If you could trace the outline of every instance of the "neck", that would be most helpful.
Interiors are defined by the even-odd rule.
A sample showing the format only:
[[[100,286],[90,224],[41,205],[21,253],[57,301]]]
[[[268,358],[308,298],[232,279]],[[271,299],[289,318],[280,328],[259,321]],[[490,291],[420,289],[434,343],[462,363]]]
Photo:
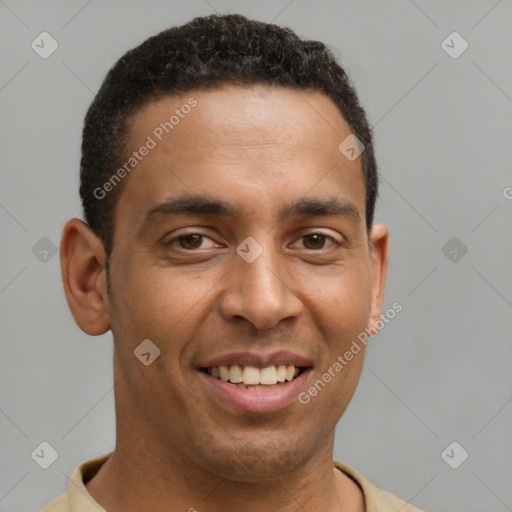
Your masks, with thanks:
[[[319,457],[303,467],[268,481],[238,482],[225,479],[182,461],[175,456],[167,458],[162,456],[162,451],[138,450],[132,445],[118,445],[113,454],[86,486],[92,497],[108,512],[136,512],[147,510],[167,512],[171,510],[236,512],[242,509],[246,512],[267,512],[272,509],[287,512],[302,510],[317,512],[364,511],[361,490],[350,478],[333,467],[332,457]]]

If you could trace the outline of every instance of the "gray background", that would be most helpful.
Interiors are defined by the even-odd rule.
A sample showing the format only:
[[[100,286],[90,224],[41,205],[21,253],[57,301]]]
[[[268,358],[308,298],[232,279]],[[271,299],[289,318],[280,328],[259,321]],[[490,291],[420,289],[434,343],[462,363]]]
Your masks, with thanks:
[[[236,12],[291,27],[303,37],[323,40],[332,48],[353,80],[375,130],[377,155],[382,175],[381,196],[375,219],[391,228],[390,267],[385,308],[400,300],[404,310],[371,342],[359,388],[337,431],[335,457],[354,467],[374,483],[430,511],[512,511],[512,342],[512,201],[506,187],[512,186],[511,158],[512,134],[511,1],[291,1],[239,2],[218,0],[174,1],[30,1],[0,0],[0,167],[1,171],[0,220],[2,233],[0,283],[1,330],[0,387],[0,511],[17,512],[37,510],[66,489],[69,475],[78,463],[114,448],[114,427],[110,333],[97,338],[88,337],[76,327],[66,305],[61,285],[58,256],[43,252],[58,244],[65,219],[81,215],[78,194],[79,149],[83,116],[109,67],[127,50],[161,30],[203,14]],[[60,45],[48,59],[43,59],[31,49],[31,41],[47,30]],[[458,470],[447,466],[440,453],[455,440],[470,454]],[[455,60],[444,51],[440,43],[455,30],[470,44],[468,50]],[[45,471],[30,456],[41,441],[48,441],[60,455]],[[452,237],[458,237],[457,261],[452,247],[441,250]],[[449,453],[456,462],[461,450]],[[461,243],[469,250],[462,258]]]

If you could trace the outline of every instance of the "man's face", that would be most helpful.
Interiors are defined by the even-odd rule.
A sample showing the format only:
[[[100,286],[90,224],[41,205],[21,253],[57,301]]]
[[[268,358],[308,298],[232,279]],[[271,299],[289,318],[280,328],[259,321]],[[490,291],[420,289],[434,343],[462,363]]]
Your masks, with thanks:
[[[236,480],[279,474],[299,466],[317,454],[332,455],[333,429],[354,393],[363,364],[363,349],[307,405],[300,402],[297,395],[308,390],[380,313],[382,285],[378,250],[371,256],[365,222],[365,189],[359,159],[351,162],[338,151],[338,145],[352,132],[330,99],[320,93],[259,86],[194,92],[182,97],[167,97],[147,104],[133,117],[129,152],[144,146],[149,135],[157,144],[125,180],[115,213],[115,242],[110,264],[112,293],[108,306],[115,343],[115,367],[119,381],[116,398],[120,437],[138,431],[148,445],[158,445],[160,452]],[[249,388],[217,378],[221,366],[257,367],[244,376],[273,381],[284,371],[278,367],[294,364],[301,372],[295,380]],[[161,355],[146,367],[133,353],[146,338],[159,348]],[[169,118],[178,109],[184,117],[158,140],[154,130]],[[182,107],[192,96],[198,102],[187,115]],[[195,206],[185,198],[225,205]]]

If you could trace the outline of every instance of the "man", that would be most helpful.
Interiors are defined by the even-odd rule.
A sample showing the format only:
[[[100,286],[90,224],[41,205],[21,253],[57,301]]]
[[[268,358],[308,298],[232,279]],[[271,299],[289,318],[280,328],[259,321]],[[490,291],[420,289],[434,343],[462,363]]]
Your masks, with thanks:
[[[123,56],[109,73],[86,116],[83,135],[80,191],[87,223],[72,218],[64,228],[60,251],[64,286],[68,304],[80,329],[93,336],[113,332],[117,438],[114,452],[83,464],[74,471],[67,493],[55,499],[43,512],[230,511],[416,511],[414,507],[372,485],[359,472],[333,460],[334,431],[354,392],[363,366],[364,342],[343,365],[339,360],[364,333],[379,330],[387,265],[388,231],[384,225],[372,225],[378,183],[370,128],[347,77],[322,43],[302,40],[287,29],[232,15],[198,18],[185,25],[162,32]]]

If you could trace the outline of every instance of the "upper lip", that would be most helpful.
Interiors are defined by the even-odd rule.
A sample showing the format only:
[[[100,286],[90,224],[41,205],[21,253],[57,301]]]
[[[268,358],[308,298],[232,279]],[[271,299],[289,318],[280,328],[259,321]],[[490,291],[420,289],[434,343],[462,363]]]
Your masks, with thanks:
[[[253,352],[246,352],[233,352],[221,354],[204,361],[198,366],[201,368],[206,368],[222,366],[231,366],[237,364],[243,366],[252,366],[262,368],[273,365],[277,366],[282,365],[294,365],[298,367],[307,367],[312,366],[311,359],[289,351],[278,351],[266,354],[260,354]]]

